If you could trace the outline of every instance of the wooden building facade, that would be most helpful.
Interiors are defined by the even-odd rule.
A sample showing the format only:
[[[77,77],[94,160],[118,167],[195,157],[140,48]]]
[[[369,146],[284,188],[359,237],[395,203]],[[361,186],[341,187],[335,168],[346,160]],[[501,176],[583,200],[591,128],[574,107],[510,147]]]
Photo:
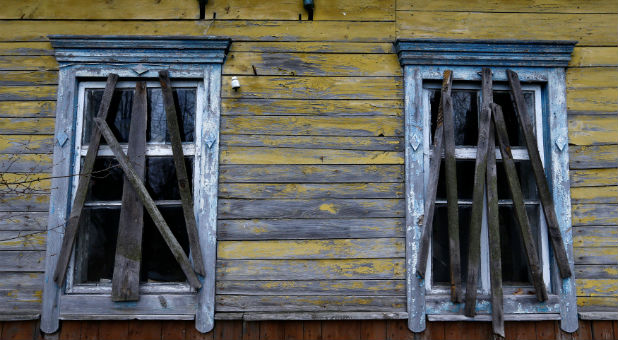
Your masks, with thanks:
[[[199,0],[78,1],[6,0],[0,13],[0,334],[0,339],[40,338],[39,327],[65,339],[129,338],[140,339],[405,339],[417,337],[431,339],[488,338],[493,330],[487,310],[473,321],[464,318],[462,309],[431,313],[422,332],[411,333],[410,274],[409,205],[407,155],[418,148],[409,131],[408,80],[397,41],[413,39],[440,43],[486,41],[575,43],[562,68],[564,79],[564,121],[568,126],[568,141],[551,140],[547,147],[568,150],[567,220],[566,241],[570,249],[577,307],[569,307],[577,321],[574,333],[565,332],[562,296],[534,310],[522,307],[521,300],[531,296],[528,285],[511,287],[512,310],[506,310],[506,339],[618,339],[618,2],[611,0],[578,1],[572,0],[489,1],[363,0],[314,1],[314,10],[305,9],[301,0],[260,1],[209,0],[201,10]],[[111,302],[105,259],[87,263],[101,272],[79,276],[79,260],[72,259],[69,277],[72,283],[53,293],[87,297],[68,308],[67,299],[53,300],[50,257],[55,262],[65,220],[50,221],[59,210],[67,217],[76,180],[66,178],[58,168],[74,169],[88,150],[79,136],[62,131],[81,131],[82,117],[88,110],[112,69],[121,76],[116,88],[125,91],[141,78],[147,79],[149,99],[161,92],[156,72],[170,69],[178,108],[205,112],[194,126],[219,126],[216,134],[197,129],[188,155],[194,157],[194,192],[207,187],[214,196],[197,210],[209,212],[197,224],[210,226],[212,235],[201,239],[207,268],[202,292],[212,289],[212,308],[204,307],[204,300],[186,284],[161,293],[155,288],[142,289],[140,302]],[[525,78],[543,66],[522,63],[514,66],[548,120],[551,114],[543,87],[548,78]],[[183,274],[160,272],[159,248],[144,248],[142,265],[150,269],[143,280],[153,283]],[[131,53],[114,55],[113,47],[92,41],[105,38],[118,44],[122,37],[153,37],[151,46],[130,39]],[[179,53],[169,57],[155,48],[173,40]],[[215,324],[197,331],[194,318],[213,318]],[[455,77],[466,91],[477,85],[462,80],[454,63]],[[64,145],[74,151],[69,159],[57,158]],[[204,100],[179,100],[182,90]],[[164,192],[173,191],[162,183],[160,201],[170,200]],[[505,75],[494,75],[498,88],[506,84]],[[153,148],[151,156],[160,158],[172,155]],[[105,65],[95,71],[79,67],[91,64]],[[61,202],[52,193],[64,190],[66,198]],[[430,93],[436,80],[432,77],[424,89]],[[92,36],[77,45],[75,35]],[[75,95],[67,99],[65,89],[75,87]],[[190,44],[204,37],[203,49]],[[101,252],[117,249],[107,241]],[[104,175],[101,192],[110,191]],[[76,247],[89,248],[79,237]],[[553,281],[554,292],[565,289]],[[156,126],[147,128],[152,139]],[[149,113],[158,104],[148,102]]]

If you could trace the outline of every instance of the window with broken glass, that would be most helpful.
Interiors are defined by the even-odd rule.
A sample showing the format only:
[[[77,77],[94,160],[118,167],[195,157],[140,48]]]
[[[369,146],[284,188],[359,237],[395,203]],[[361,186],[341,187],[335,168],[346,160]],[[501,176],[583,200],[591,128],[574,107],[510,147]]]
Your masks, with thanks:
[[[123,190],[123,171],[106,142],[103,138],[95,162],[81,221],[74,254],[67,278],[67,293],[110,293],[111,288]],[[147,107],[146,152],[144,184],[185,253],[189,255],[189,245],[172,152],[161,88],[158,80],[147,81]],[[140,274],[141,291],[148,292],[192,291],[180,267],[148,214],[144,212],[144,219]],[[179,121],[182,146],[189,178],[193,178],[196,126],[196,112],[204,95],[203,83],[191,81],[172,82],[174,100]],[[89,146],[90,137],[103,95],[105,82],[88,81],[79,83],[77,122],[76,130],[79,136],[76,140],[73,173],[79,173]],[[106,120],[126,154],[136,82],[124,81],[117,84]],[[80,178],[76,175],[72,188],[76,189]]]
[[[472,205],[480,110],[482,99],[481,83],[454,81],[451,94],[454,118],[455,152],[456,162],[461,269],[461,282],[466,282],[467,277],[469,224]],[[541,261],[545,285],[549,288],[550,269],[547,230],[522,132],[518,122],[507,83],[494,83],[493,88],[493,101],[502,107],[518,175],[539,257]],[[502,275],[505,294],[535,294],[530,276],[523,243],[516,220],[499,149],[496,145],[493,149],[497,160],[497,181],[498,187]],[[432,238],[425,280],[426,291],[430,294],[449,294],[450,271],[445,170],[443,158],[440,168],[433,224]],[[425,183],[428,184],[430,157],[441,95],[440,82],[428,81],[423,84],[423,107],[426,127],[425,132]],[[522,87],[528,113],[535,126],[536,137],[542,159],[544,158],[543,137],[543,113],[540,84],[530,84]],[[489,295],[490,285],[486,206],[484,209],[481,237],[481,270],[479,280],[479,291]]]

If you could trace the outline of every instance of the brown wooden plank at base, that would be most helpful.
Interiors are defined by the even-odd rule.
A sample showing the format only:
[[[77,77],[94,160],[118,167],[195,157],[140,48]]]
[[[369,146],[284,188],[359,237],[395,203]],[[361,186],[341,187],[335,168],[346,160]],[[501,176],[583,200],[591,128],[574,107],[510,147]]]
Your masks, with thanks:
[[[29,321],[21,321],[5,322],[0,328],[0,338],[4,340],[27,340],[34,339],[36,334],[38,333],[38,329],[35,321],[27,320]]]
[[[162,322],[161,327],[161,339],[170,340],[184,340],[186,335],[186,321],[176,320],[178,321],[170,321]]]
[[[337,340],[356,339],[360,339],[360,321],[354,320],[348,321],[338,321],[322,322],[322,340]]]
[[[250,340],[259,339],[260,329],[260,322],[258,321],[244,321],[243,319],[243,323],[242,325],[243,329],[242,333],[242,339],[245,340]]]
[[[322,338],[322,321],[319,321],[315,320],[313,321],[304,321],[303,324],[303,339],[306,340],[321,340]]]
[[[614,334],[613,327],[613,321],[607,320],[591,320],[592,332],[593,339],[598,340],[609,340],[616,339],[616,335]]]
[[[211,331],[207,333],[200,333],[200,332],[196,330],[194,321],[186,321],[185,324],[185,328],[186,332],[185,335],[185,339],[196,340],[214,340],[214,330]],[[216,321],[219,322],[223,322],[221,321]]]
[[[219,321],[215,322],[213,334],[214,339],[219,340],[237,340],[242,338],[243,329],[241,320],[227,320],[223,321]]]
[[[127,340],[161,340],[161,326],[162,322],[153,320],[133,320],[129,321],[128,334]]]
[[[99,330],[99,340],[112,340],[125,339],[128,337],[128,333],[129,321],[106,320],[104,321],[100,321]],[[67,322],[66,320],[63,324]]]
[[[572,334],[573,339],[582,340],[593,340],[592,328],[591,321],[589,320],[580,320],[578,324],[579,326],[577,330],[577,331]]]
[[[559,324],[555,321],[540,321],[535,324],[536,330],[536,336],[537,340],[552,340],[557,339],[558,334],[556,333],[559,328]]]
[[[283,322],[279,321],[262,321],[260,327],[260,339],[284,340],[285,335],[285,331],[284,327]]]
[[[505,324],[506,339],[521,340],[525,340],[536,339],[536,333],[535,322],[524,321],[522,322],[510,322]]]
[[[59,340],[71,340],[80,339],[81,335],[81,327],[82,321],[70,321],[66,320],[62,321],[59,333]]]

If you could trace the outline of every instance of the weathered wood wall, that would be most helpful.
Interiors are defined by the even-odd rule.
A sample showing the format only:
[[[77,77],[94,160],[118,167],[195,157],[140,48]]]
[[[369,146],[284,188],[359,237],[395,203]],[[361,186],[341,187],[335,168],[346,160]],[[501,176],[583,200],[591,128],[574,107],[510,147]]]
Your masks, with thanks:
[[[405,320],[352,320],[347,321],[256,321],[252,322],[234,321],[217,321],[214,330],[206,334],[197,333],[191,321],[62,321],[58,340],[115,340],[119,339],[152,340],[283,340],[409,340],[413,339],[442,340],[482,340],[489,339],[491,335],[491,325],[487,322],[430,322],[425,332],[416,335],[408,330]],[[558,321],[524,322],[505,322],[505,340],[580,340],[610,340],[618,338],[618,321],[587,321],[580,321],[580,329],[572,334],[561,332]],[[35,340],[42,339],[36,321],[20,321],[18,322],[0,322],[0,338],[4,340]]]
[[[235,40],[223,70],[217,280],[217,312],[252,311],[405,311],[403,207],[403,133],[401,68],[391,45],[396,37],[579,40],[567,74],[574,236],[579,304],[583,311],[615,311],[618,307],[618,92],[618,3],[614,0],[577,1],[573,0],[488,1],[364,0],[317,1],[314,21],[308,21],[300,0],[262,1],[210,1],[206,8],[206,20],[200,20],[197,0],[167,0],[59,1],[31,0],[5,3],[0,14],[0,172],[3,182],[14,184],[0,186],[0,240],[0,267],[0,313],[36,315],[40,308],[47,210],[57,81],[57,67],[47,34],[225,35]],[[234,93],[229,84],[232,75],[238,76],[242,88]]]

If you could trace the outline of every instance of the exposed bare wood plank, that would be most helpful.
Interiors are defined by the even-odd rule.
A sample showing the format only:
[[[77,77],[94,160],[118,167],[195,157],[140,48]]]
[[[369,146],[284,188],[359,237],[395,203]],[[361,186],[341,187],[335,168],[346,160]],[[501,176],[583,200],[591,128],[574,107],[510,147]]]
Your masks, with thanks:
[[[597,264],[614,265],[618,264],[618,247],[574,247],[574,254],[576,263],[581,264]]]
[[[233,281],[224,280],[222,281],[217,281],[217,294],[224,295],[345,295],[349,296],[368,295],[393,296],[401,296],[405,294],[405,282],[402,280],[309,280],[301,281],[297,280],[287,281],[274,281],[270,280],[258,281],[243,281],[245,280]]]
[[[304,280],[357,279],[361,280],[380,279],[393,279],[400,280],[404,279],[405,266],[403,257],[395,259],[362,259],[326,260],[217,260],[217,280]]]
[[[60,318],[67,320],[83,319],[86,320],[114,320],[130,318],[134,320],[138,318],[151,319],[161,319],[170,318],[174,319],[185,318],[187,315],[194,316],[197,304],[197,295],[181,294],[153,295],[143,294],[137,302],[113,302],[108,295],[90,294],[86,295],[66,294],[60,301]]]
[[[54,117],[56,108],[55,98],[53,101],[0,101],[0,116],[5,117],[19,117],[23,118],[30,117]]]
[[[94,121],[109,145],[122,168],[126,178],[128,179],[136,191],[141,202],[149,214],[166,243],[185,274],[190,285],[196,289],[201,287],[201,284],[194,272],[184,251],[174,236],[157,207],[155,203],[150,196],[142,181],[139,178],[132,167],[128,158],[124,153],[109,127],[105,121],[97,117]]]
[[[404,217],[404,201],[400,199],[327,199],[305,200],[248,200],[222,199],[219,201],[218,214],[220,219],[275,218],[356,218],[361,215],[365,218],[380,217]]]
[[[39,134],[48,135],[53,134],[55,118],[0,118],[0,134],[30,134],[35,135]]]
[[[282,147],[314,149],[340,149],[353,150],[382,151],[403,151],[403,137],[349,137],[345,136],[341,137],[317,136],[296,136],[258,135],[221,135],[221,144],[226,146],[239,147]],[[0,136],[0,152],[2,152],[2,136]]]
[[[257,183],[340,183],[373,182],[378,183],[393,182],[397,183],[403,181],[403,169],[401,165],[235,165],[225,164],[220,166],[220,183],[230,182]]]
[[[44,173],[12,173],[6,172],[4,173],[0,173],[0,193],[17,194],[44,194],[49,193],[51,183],[50,178],[50,174]]]
[[[599,279],[607,279],[618,280],[618,271],[615,267],[611,266],[596,264],[593,265],[589,264],[575,264],[576,277],[579,279],[590,279],[594,280]]]
[[[582,227],[573,227],[573,247],[618,247],[618,229],[611,226],[582,226]]]
[[[221,134],[249,134],[272,135],[289,135],[296,136],[300,135],[331,136],[371,136],[378,137],[403,136],[403,126],[400,118],[395,116],[369,117],[303,117],[293,116],[289,117],[283,116],[223,116],[221,122]]]
[[[607,203],[618,204],[618,186],[605,186],[601,187],[577,187],[571,189],[571,201],[574,203]]]
[[[577,296],[612,296],[618,289],[618,280],[612,279],[577,279]]]
[[[578,297],[578,311],[583,312],[615,312],[618,308],[618,297],[614,296],[608,296],[604,297]]]
[[[218,221],[217,236],[219,240],[255,240],[294,239],[316,239],[328,237],[332,239],[343,238],[367,238],[390,237],[403,237],[403,220],[399,218],[364,218],[362,219],[262,219],[240,220],[222,220]]]
[[[58,70],[58,64],[53,56],[43,56],[39,55],[35,56],[6,56],[0,55],[0,71],[13,70],[11,71],[20,70]]]
[[[565,246],[562,237],[552,197],[542,164],[532,122],[530,121],[517,73],[507,69],[507,77],[508,77],[514,104],[521,130],[523,131],[531,166],[533,171],[537,186],[537,191],[541,200],[544,214],[547,224],[548,232],[554,254],[561,278],[566,278],[571,276],[571,272]]]
[[[275,116],[280,115],[290,116],[297,115],[308,115],[313,117],[322,116],[386,116],[391,115],[401,117],[403,113],[401,100],[377,99],[370,100],[348,99],[341,100],[323,99],[301,100],[303,99],[269,99],[225,98],[222,102],[222,115],[248,115],[252,116],[263,115]]]
[[[4,42],[0,44],[0,55],[50,55],[50,56],[54,54],[50,43],[46,42],[35,42],[31,43],[25,42]]]
[[[81,175],[71,209],[71,213],[67,221],[61,246],[53,276],[54,281],[61,287],[65,277],[68,264],[76,238],[81,215],[86,198],[92,171],[94,167],[94,163],[101,139],[101,134],[99,130],[93,127],[89,144],[89,148],[81,169]],[[107,116],[118,77],[115,73],[108,76],[102,99],[98,110],[97,117],[105,120]]]
[[[112,285],[112,301],[139,301],[139,292],[141,257],[142,235],[144,225],[143,214],[143,207],[129,181],[125,178],[123,182],[122,203],[118,228]],[[135,89],[131,116],[127,155],[139,179],[143,181],[145,175],[146,155],[147,105],[147,98],[146,81],[137,81]]]
[[[317,199],[326,197],[331,198],[403,198],[403,183],[349,183],[341,184],[337,183],[329,184],[304,184],[300,183],[284,184],[222,183],[219,188],[219,197],[224,198],[267,199]]]
[[[194,210],[194,202],[191,190],[190,180],[187,173],[180,134],[180,131],[172,89],[168,71],[159,71],[159,78],[161,86],[167,121],[167,126],[172,146],[173,156],[179,191],[182,203],[183,213],[187,230],[194,270],[199,274],[205,276],[204,262],[202,256]]]
[[[611,168],[609,169],[594,169],[572,170],[570,172],[570,183],[572,190],[576,187],[597,187],[610,186],[618,183],[618,168]]]
[[[47,225],[47,213],[43,212],[14,212],[11,211],[7,212],[0,212],[0,230],[8,231],[11,230],[32,230],[41,231],[46,229]]]
[[[45,70],[31,71],[9,70],[11,71],[0,71],[0,85],[5,86],[22,86],[55,85],[58,83],[58,72]]]
[[[0,101],[48,101],[56,99],[57,86],[53,85],[43,85],[39,86],[4,86],[0,87]]]
[[[0,250],[11,250],[15,251],[26,250],[45,250],[46,240],[46,232],[31,230],[24,230],[26,229],[18,231],[0,231]],[[7,283],[3,280],[0,286],[1,288]]]
[[[333,164],[404,164],[403,152],[377,151],[341,150],[325,149],[307,149],[285,148],[245,147],[224,147],[221,148],[221,164],[233,164],[270,165],[279,164],[283,165],[294,164],[302,165]]]
[[[30,154],[51,153],[52,149],[53,137],[45,135],[0,135],[0,153],[5,154],[25,154],[32,153]]]
[[[398,312],[405,311],[405,296],[285,296],[250,296],[220,295],[216,297],[216,305],[217,311],[226,312],[240,311],[245,312],[253,311],[268,312],[301,311],[301,312],[336,311],[375,312],[379,311],[388,312]]]
[[[569,164],[571,169],[588,169],[611,168],[618,168],[618,144],[614,145],[582,146],[569,146]]]
[[[510,13],[454,12],[415,12],[399,11],[397,18],[397,34],[402,37],[427,38],[476,39],[517,39],[546,40],[577,40],[580,45],[591,46],[616,46],[618,39],[614,33],[616,14],[561,14],[539,13],[522,13],[515,16]]]
[[[614,226],[618,225],[618,210],[615,204],[574,204],[572,210],[573,226]]]
[[[230,53],[239,52],[284,53],[372,53],[376,54],[389,53],[394,53],[394,48],[392,43],[369,43],[347,42],[343,44],[339,43],[317,41],[313,42],[267,42],[249,41],[247,42],[234,42],[230,48]]]
[[[507,131],[501,108],[497,104],[492,104],[492,114],[493,116],[501,152],[509,190],[513,199],[513,205],[514,211],[520,230],[522,240],[524,244],[524,248],[528,262],[528,267],[530,271],[537,298],[540,302],[548,300],[547,290],[543,280],[541,267],[529,222],[525,207],[523,203],[523,196],[510,150]],[[570,268],[568,268],[568,259],[567,261],[568,273],[570,277]],[[559,242],[562,242],[561,236]]]
[[[39,173],[50,172],[52,167],[52,157],[48,154],[0,154],[0,171],[18,173]]]
[[[20,194],[7,194],[9,193],[0,195],[0,211],[5,212],[41,212],[48,211],[49,205],[49,194],[32,194],[28,193]]]
[[[0,262],[0,271],[5,272],[42,272],[44,269],[45,255],[45,251],[0,251],[0,257],[4,260]]]
[[[337,258],[341,259],[350,258],[392,258],[404,256],[404,245],[403,238],[379,238],[375,239],[343,239],[311,240],[273,240],[251,241],[219,241],[217,248],[217,258],[223,260],[240,259],[244,260],[255,259],[330,259]]]
[[[443,11],[447,12],[454,11],[487,12],[542,13],[614,13],[618,12],[618,5],[610,0],[596,1],[593,3],[585,3],[575,0],[559,1],[561,0],[538,0],[526,1],[520,0],[505,2],[493,0],[489,1],[475,0],[464,3],[463,4],[457,1],[451,0],[437,2],[428,0],[397,0],[397,10],[420,11]]]

